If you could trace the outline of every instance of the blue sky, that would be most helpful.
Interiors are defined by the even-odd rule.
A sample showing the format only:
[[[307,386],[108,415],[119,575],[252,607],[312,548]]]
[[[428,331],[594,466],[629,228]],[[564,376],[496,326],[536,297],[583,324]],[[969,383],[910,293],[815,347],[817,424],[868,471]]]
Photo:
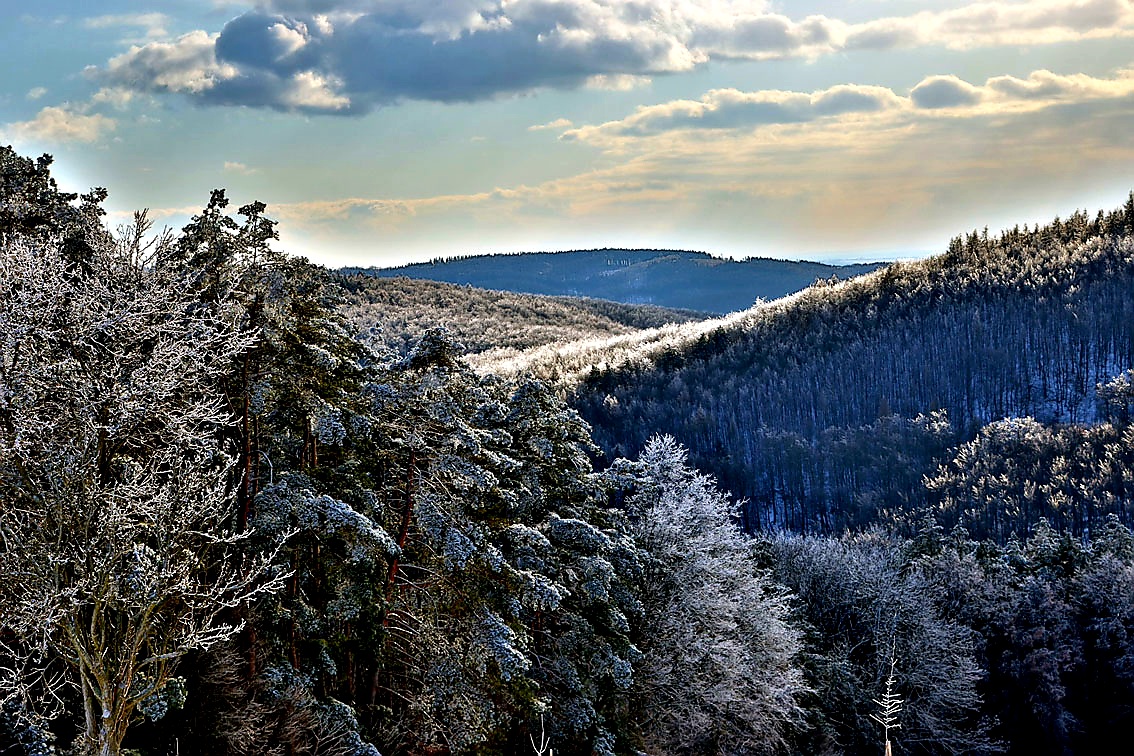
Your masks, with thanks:
[[[444,0],[320,0],[101,2],[42,0],[5,11],[0,30],[0,140],[26,155],[53,154],[59,181],[70,190],[107,186],[112,223],[146,207],[157,222],[179,228],[221,186],[236,205],[262,199],[280,222],[281,247],[326,265],[388,265],[458,254],[619,246],[697,249],[720,255],[830,260],[887,259],[941,251],[951,236],[979,227],[999,228],[1120,205],[1134,186],[1134,7],[1130,0],[999,0],[980,2],[921,0]]]

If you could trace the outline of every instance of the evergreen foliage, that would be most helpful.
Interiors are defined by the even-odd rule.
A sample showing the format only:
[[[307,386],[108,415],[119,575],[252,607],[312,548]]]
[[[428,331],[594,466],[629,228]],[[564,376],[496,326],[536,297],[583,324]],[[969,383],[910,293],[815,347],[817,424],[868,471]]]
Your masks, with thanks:
[[[739,531],[735,508],[712,480],[688,467],[686,452],[669,437],[655,437],[646,445],[636,463],[623,462],[611,471],[616,480],[631,486],[625,502],[634,537],[643,552],[643,584],[640,600],[646,615],[655,619],[638,640],[645,660],[634,684],[648,751],[665,753],[768,754],[781,752],[804,715],[798,701],[808,691],[796,660],[803,647],[797,630],[790,625],[788,595],[761,569],[752,541]]]

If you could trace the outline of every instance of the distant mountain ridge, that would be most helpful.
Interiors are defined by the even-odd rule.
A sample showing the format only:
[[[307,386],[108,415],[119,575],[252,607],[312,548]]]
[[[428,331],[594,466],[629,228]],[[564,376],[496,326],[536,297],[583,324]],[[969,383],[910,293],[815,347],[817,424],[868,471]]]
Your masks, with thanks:
[[[595,298],[630,304],[645,304],[717,314],[747,309],[758,299],[775,299],[803,289],[819,279],[851,278],[885,266],[883,262],[847,265],[831,265],[815,262],[752,258],[739,261],[714,257],[701,251],[600,249],[559,252],[541,252],[459,257],[387,268],[342,268],[344,274],[361,273],[382,277],[407,277],[521,293]]]

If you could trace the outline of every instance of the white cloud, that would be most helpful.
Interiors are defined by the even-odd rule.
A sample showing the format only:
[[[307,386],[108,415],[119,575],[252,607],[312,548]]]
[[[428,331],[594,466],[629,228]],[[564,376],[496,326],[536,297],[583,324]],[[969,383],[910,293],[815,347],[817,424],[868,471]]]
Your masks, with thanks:
[[[911,90],[910,99],[918,108],[933,109],[950,108],[975,105],[980,102],[982,96],[979,89],[955,76],[950,75],[928,77]]]
[[[230,161],[225,161],[223,165],[224,172],[228,173],[232,173],[240,175],[251,175],[259,172],[258,170],[250,167],[242,162]]]
[[[710,90],[699,100],[678,100],[641,108],[626,118],[596,126],[584,126],[565,132],[561,138],[569,140],[595,141],[609,144],[609,138],[647,136],[673,130],[704,129],[747,129],[774,124],[803,123],[819,119],[896,110],[909,105],[906,100],[885,87],[851,85],[841,85],[824,90],[808,93],[774,90],[744,92],[734,89]]]
[[[40,99],[47,94],[48,90],[43,87],[34,87],[27,92],[26,97],[29,100],[36,100]]]
[[[107,133],[114,130],[117,125],[115,120],[104,115],[86,113],[79,109],[65,104],[61,106],[51,106],[41,109],[32,120],[8,124],[2,131],[14,140],[40,141],[54,143],[68,143],[72,142],[89,143],[96,142]]]
[[[987,89],[1003,97],[1025,100],[1068,100],[1126,96],[1130,93],[1134,71],[1120,70],[1113,79],[1101,79],[1080,74],[1060,75],[1047,70],[1040,70],[1031,73],[1025,80],[1012,76],[1001,76],[990,78],[985,85]]]
[[[293,25],[289,25],[282,23],[277,23],[269,27],[269,31],[274,38],[281,51],[277,54],[277,60],[283,59],[301,50],[308,43],[307,26],[300,22]]]
[[[558,118],[549,122],[530,126],[528,128],[529,131],[553,130],[559,130],[569,128],[574,125],[571,120],[564,118]]]
[[[290,81],[290,85],[281,96],[282,103],[291,108],[333,111],[348,108],[351,100],[337,92],[342,83],[313,71],[303,71],[295,74]]]
[[[652,79],[646,76],[627,74],[600,74],[589,77],[584,83],[584,88],[609,91],[629,91],[647,86],[651,83]]]
[[[941,114],[956,118],[981,118],[1001,112],[1033,111],[1056,105],[1127,98],[1134,95],[1134,70],[1120,70],[1110,79],[1091,77],[1083,74],[1061,75],[1039,69],[1025,79],[1009,76],[994,76],[978,87],[951,74],[925,77],[904,96],[885,87],[845,84],[809,93],[775,90],[744,92],[734,89],[710,90],[698,100],[678,100],[642,107],[624,118],[600,124],[575,127],[563,132],[562,139],[590,142],[608,148],[625,146],[628,141],[676,131],[701,130],[745,130],[789,124],[803,124],[820,121],[843,121],[928,118]]]
[[[871,48],[876,49],[938,45],[956,49],[1006,45],[1030,46],[1105,37],[1128,37],[1134,34],[1134,8],[1128,0],[1029,0],[1025,2],[994,1],[978,2],[941,12],[924,12],[905,17],[884,18],[848,27],[844,46],[849,49]]]
[[[220,82],[237,77],[240,71],[233,65],[218,63],[215,52],[216,36],[202,31],[193,31],[171,42],[158,42],[131,47],[129,51],[110,60],[103,71],[88,68],[88,75],[108,81],[112,84],[124,88],[138,88],[139,82],[144,82],[142,89],[149,91],[182,93],[199,95],[212,89]]]
[[[134,99],[134,92],[128,89],[117,87],[101,88],[91,97],[91,104],[106,104],[116,109],[120,110],[125,109],[128,104]]]

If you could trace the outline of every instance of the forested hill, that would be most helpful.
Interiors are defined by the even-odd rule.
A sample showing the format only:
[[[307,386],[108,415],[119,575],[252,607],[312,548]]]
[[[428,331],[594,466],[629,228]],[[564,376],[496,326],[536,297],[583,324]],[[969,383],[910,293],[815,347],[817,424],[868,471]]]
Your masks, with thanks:
[[[830,530],[878,521],[958,493],[944,483],[929,491],[921,480],[955,455],[978,453],[957,446],[981,437],[1007,455],[1031,448],[1038,461],[1030,474],[1031,488],[1004,491],[1002,523],[990,508],[981,530],[1024,534],[1037,517],[1046,514],[1068,528],[1090,529],[1105,512],[1132,507],[1130,483],[1077,483],[1046,467],[1084,443],[1065,424],[1099,424],[1128,409],[1130,368],[1134,366],[1134,198],[1121,209],[1092,217],[1083,212],[1038,229],[1012,229],[998,238],[976,233],[954,240],[946,253],[914,263],[895,264],[865,277],[832,285],[818,284],[797,295],[710,323],[693,324],[540,353],[535,359],[494,366],[549,376],[576,376],[572,402],[594,428],[594,437],[611,458],[636,451],[655,432],[669,432],[689,448],[695,465],[715,474],[727,489],[747,501],[748,525]],[[1098,456],[1121,435],[1111,428],[1090,443]],[[1035,418],[1035,423],[981,430],[984,426],[1014,417]],[[1035,484],[1043,476],[1062,481],[1059,497]],[[988,504],[968,499],[969,518]],[[954,464],[954,478],[972,467]],[[1106,476],[1086,469],[1082,476]]]
[[[774,299],[804,288],[818,279],[849,278],[877,269],[882,263],[835,266],[814,262],[751,258],[739,261],[717,258],[703,252],[681,251],[603,249],[580,251],[467,256],[390,268],[345,268],[340,271],[347,274],[360,272],[383,277],[400,276],[469,285],[487,289],[537,294],[589,297],[633,304],[646,304],[718,314],[747,309],[758,299]]]
[[[345,292],[343,313],[354,329],[367,343],[388,348],[404,356],[431,327],[443,326],[468,355],[495,349],[520,350],[590,338],[604,338],[664,325],[704,319],[705,314],[650,305],[636,305],[578,297],[557,297],[494,291],[447,283],[401,277],[384,278],[361,274],[337,276]]]

